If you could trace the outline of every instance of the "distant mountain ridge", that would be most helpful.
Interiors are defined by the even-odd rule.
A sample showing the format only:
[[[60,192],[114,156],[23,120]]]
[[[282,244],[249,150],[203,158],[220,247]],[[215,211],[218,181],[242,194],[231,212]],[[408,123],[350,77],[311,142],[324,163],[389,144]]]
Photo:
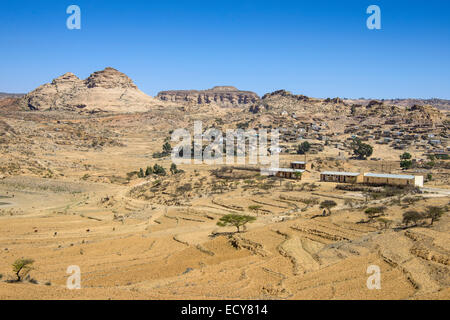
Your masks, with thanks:
[[[18,93],[10,93],[0,92],[0,99],[11,98],[19,98],[25,95],[26,94]]]
[[[196,104],[208,104],[213,103],[223,107],[236,107],[256,103],[260,98],[256,93],[249,91],[243,91],[231,86],[217,86],[213,88],[205,90],[172,90],[159,92],[156,97],[163,101],[179,102],[184,103],[188,102]]]

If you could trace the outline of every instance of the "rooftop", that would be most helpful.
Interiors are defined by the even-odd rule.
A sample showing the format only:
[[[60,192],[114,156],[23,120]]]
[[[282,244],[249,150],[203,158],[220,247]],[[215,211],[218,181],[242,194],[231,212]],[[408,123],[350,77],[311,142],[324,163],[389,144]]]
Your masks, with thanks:
[[[327,171],[323,171],[325,172],[321,172],[321,174],[326,175],[335,175],[352,176],[359,176],[360,174],[361,173],[353,172],[339,172]]]
[[[372,173],[367,173],[363,175],[369,177],[386,178],[405,179],[409,179],[407,180],[413,179],[416,177],[412,175],[406,175],[390,174]]]
[[[268,171],[279,172],[297,172],[302,173],[306,171],[304,170],[299,169],[283,168],[271,168],[267,169]]]

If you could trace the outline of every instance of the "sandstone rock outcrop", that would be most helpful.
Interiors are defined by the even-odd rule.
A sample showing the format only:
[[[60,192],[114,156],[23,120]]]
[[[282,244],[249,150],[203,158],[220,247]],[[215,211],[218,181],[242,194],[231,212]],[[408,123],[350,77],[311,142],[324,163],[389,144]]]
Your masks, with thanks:
[[[158,100],[151,97],[140,91],[129,77],[113,68],[108,67],[102,71],[95,72],[83,81],[72,73],[67,73],[55,79],[51,82],[43,85],[19,99],[17,103],[23,110],[57,110],[59,109],[92,112],[144,112],[149,110],[154,106],[158,104]]]
[[[223,107],[236,107],[254,103],[259,101],[259,97],[256,93],[249,91],[243,91],[231,86],[218,86],[207,90],[181,90],[161,91],[157,96],[160,100],[165,101],[184,103],[188,102],[200,104],[208,104],[213,103]]]

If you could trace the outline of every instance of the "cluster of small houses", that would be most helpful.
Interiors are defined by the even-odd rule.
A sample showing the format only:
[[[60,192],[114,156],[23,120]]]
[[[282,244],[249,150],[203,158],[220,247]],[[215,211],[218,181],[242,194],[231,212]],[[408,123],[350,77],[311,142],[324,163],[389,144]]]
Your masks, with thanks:
[[[448,142],[447,129],[444,124],[436,124],[426,121],[419,123],[411,123],[401,126],[397,123],[403,123],[403,119],[387,119],[384,125],[390,125],[389,129],[382,130],[378,124],[366,124],[360,125],[359,123],[347,124],[343,133],[351,135],[345,140],[338,138],[342,133],[331,132],[329,126],[318,118],[314,118],[296,123],[287,123],[286,117],[273,118],[273,124],[260,126],[259,128],[270,129],[276,127],[280,127],[280,147],[278,151],[281,153],[293,154],[297,153],[297,144],[307,140],[310,144],[309,154],[317,154],[323,151],[326,144],[343,152],[348,151],[351,144],[356,137],[364,141],[372,140],[377,144],[386,144],[397,150],[409,150],[414,147],[418,150],[424,151],[427,155],[432,155],[437,158],[446,159],[450,157],[450,147]],[[362,117],[361,122],[366,118]]]
[[[376,185],[393,185],[410,186],[423,187],[424,180],[423,176],[405,175],[396,174],[374,173],[344,172],[342,171],[325,171],[320,173],[320,181],[325,182],[348,183],[360,183]],[[266,173],[271,176],[275,176],[281,178],[301,180],[303,175],[312,167],[309,163],[302,161],[293,161],[290,168],[272,168],[266,169]]]
[[[410,148],[413,144],[417,149],[433,151],[449,152],[448,141],[446,134],[438,134],[438,132],[446,132],[446,127],[442,124],[433,124],[423,123],[421,124],[414,124],[407,127],[394,126],[389,129],[391,130],[383,130],[379,129],[379,126],[371,125],[364,125],[361,127],[357,125],[349,126],[345,129],[344,133],[349,134],[353,134],[352,137],[359,137],[362,141],[372,139],[378,144],[390,144],[394,149],[403,150]],[[387,120],[385,124],[394,124]]]

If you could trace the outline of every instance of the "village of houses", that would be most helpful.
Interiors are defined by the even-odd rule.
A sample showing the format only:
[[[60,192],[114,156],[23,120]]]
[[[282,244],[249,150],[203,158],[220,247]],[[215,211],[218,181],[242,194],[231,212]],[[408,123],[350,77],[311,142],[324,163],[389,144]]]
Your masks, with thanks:
[[[293,114],[291,118],[297,121],[291,121],[287,118],[280,117],[273,122],[285,127],[280,130],[280,146],[279,151],[281,155],[296,155],[296,158],[305,161],[292,161],[284,167],[266,169],[265,174],[288,179],[303,179],[311,174],[314,168],[313,157],[316,156],[330,160],[345,161],[353,159],[351,152],[351,144],[356,138],[374,147],[374,155],[367,159],[378,170],[374,172],[358,170],[350,172],[343,170],[330,170],[320,172],[320,178],[315,176],[316,180],[327,182],[379,185],[390,185],[423,187],[427,176],[432,171],[425,166],[432,160],[449,160],[450,147],[448,143],[449,139],[446,125],[425,120],[413,122],[402,119],[386,119],[384,125],[364,123],[365,117],[355,117],[353,121],[344,125],[339,129],[331,129],[328,124],[321,119],[303,119],[303,121]],[[403,173],[399,165],[399,156],[405,152],[413,154],[412,161],[416,169],[411,172]],[[307,140],[311,147],[307,155],[297,155],[297,150],[298,145]],[[384,152],[375,152],[376,148]]]
[[[417,159],[417,161],[425,161],[427,157],[432,155],[437,158],[448,159],[450,150],[448,132],[445,124],[435,124],[431,122],[424,122],[412,124],[402,124],[391,119],[387,120],[382,128],[380,125],[372,124],[359,124],[357,117],[355,122],[346,124],[343,131],[331,130],[327,123],[323,122],[319,119],[297,123],[286,123],[286,119],[279,118],[280,125],[284,125],[284,128],[280,130],[280,141],[284,143],[280,146],[283,153],[295,153],[295,145],[291,145],[306,140],[311,141],[311,147],[310,154],[317,154],[323,151],[325,146],[331,146],[341,151],[348,151],[348,145],[352,142],[354,138],[358,138],[362,141],[369,141],[379,145],[385,145],[395,150],[422,153],[424,159]],[[371,160],[382,160],[377,158],[371,158]],[[344,160],[342,155],[344,152],[339,156]]]

